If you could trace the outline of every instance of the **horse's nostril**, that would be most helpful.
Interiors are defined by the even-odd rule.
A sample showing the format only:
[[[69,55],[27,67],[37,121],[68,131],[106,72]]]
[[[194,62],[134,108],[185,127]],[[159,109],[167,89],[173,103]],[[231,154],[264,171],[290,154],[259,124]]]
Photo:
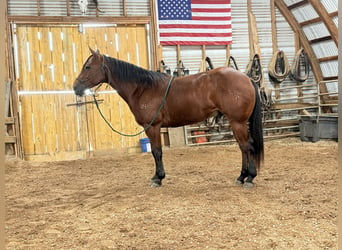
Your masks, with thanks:
[[[79,86],[74,86],[73,89],[75,94],[79,96],[83,96],[84,92],[83,88],[82,88]]]

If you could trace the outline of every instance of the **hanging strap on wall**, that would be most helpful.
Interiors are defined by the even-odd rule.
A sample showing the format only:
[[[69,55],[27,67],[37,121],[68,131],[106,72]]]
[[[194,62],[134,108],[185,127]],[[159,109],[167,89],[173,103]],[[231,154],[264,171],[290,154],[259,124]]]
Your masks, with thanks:
[[[205,60],[208,65],[208,67],[206,67],[206,71],[214,69],[214,67],[212,63],[210,58],[208,57],[206,57]]]
[[[298,82],[303,82],[307,80],[309,75],[309,72],[310,68],[308,55],[305,53],[303,48],[302,48],[298,50],[295,56],[291,69],[291,78],[297,81]]]
[[[178,64],[173,73],[173,76],[184,76],[189,75],[189,69],[185,68],[184,63],[183,64],[182,60],[179,60]]]
[[[164,72],[170,75],[171,75],[171,71],[169,67],[166,65],[165,64],[163,60],[162,59],[159,63],[159,69],[157,69],[157,72]]]
[[[228,60],[227,58],[227,64],[226,62],[227,67],[229,67],[233,68],[237,70],[239,70],[239,69],[236,62],[235,58],[233,56],[229,56]]]
[[[285,54],[282,50],[277,50],[273,55],[270,63],[268,67],[268,73],[270,80],[276,83],[282,83],[286,78],[290,72],[290,67],[288,61],[288,60]]]
[[[270,90],[262,84],[263,76],[262,71],[262,67],[259,54],[255,54],[252,59],[249,63],[246,68],[246,72],[244,72],[248,75],[252,82],[259,86],[259,91],[262,107],[262,108],[265,112],[264,113],[264,121],[266,118],[270,113],[271,108],[273,103],[271,95],[271,90]]]
[[[246,72],[244,72],[248,75],[252,82],[256,84],[260,87],[261,87],[262,77],[262,67],[259,54],[255,54],[252,59],[249,63],[246,68]]]

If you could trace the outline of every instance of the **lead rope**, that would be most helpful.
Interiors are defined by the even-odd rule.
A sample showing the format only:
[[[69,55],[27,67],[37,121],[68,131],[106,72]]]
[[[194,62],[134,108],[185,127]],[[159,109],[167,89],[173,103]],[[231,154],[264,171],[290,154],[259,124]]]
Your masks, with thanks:
[[[100,115],[107,124],[111,129],[114,132],[122,136],[129,137],[134,137],[139,135],[143,133],[149,129],[157,118],[163,108],[165,104],[166,100],[171,84],[172,81],[174,77],[172,75],[167,85],[161,104],[158,109],[151,121],[147,125],[147,126],[143,128],[144,129],[139,132],[134,134],[126,134],[119,131],[115,129],[105,117],[102,112],[99,106],[98,102],[96,98],[95,93],[92,95],[97,109],[99,111]]]

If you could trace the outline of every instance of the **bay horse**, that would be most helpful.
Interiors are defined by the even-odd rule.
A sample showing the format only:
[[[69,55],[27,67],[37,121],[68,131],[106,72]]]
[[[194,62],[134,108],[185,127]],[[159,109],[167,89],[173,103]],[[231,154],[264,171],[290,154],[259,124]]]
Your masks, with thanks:
[[[85,62],[79,75],[73,83],[73,88],[76,95],[83,96],[86,89],[90,89],[102,83],[106,83],[113,87],[122,98],[126,101],[138,124],[144,127],[151,123],[145,132],[150,140],[152,154],[155,161],[155,174],[151,180],[151,186],[156,187],[161,186],[162,180],[166,177],[162,159],[162,151],[160,131],[162,127],[177,127],[200,122],[208,118],[215,112],[219,111],[227,117],[235,138],[239,145],[242,155],[242,166],[240,175],[235,182],[249,188],[254,186],[253,181],[263,161],[264,153],[261,106],[258,88],[245,74],[229,67],[221,67],[209,71],[181,77],[173,77],[168,74],[147,70],[137,66],[102,54],[89,48],[91,54]]]

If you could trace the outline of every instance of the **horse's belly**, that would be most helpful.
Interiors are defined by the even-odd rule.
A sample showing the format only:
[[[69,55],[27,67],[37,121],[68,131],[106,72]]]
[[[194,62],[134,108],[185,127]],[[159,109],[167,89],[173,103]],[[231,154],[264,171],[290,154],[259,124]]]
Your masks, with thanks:
[[[169,112],[168,117],[165,117],[163,125],[165,127],[175,127],[187,125],[197,123],[202,121],[206,119],[212,115],[216,110],[215,108],[209,107],[200,107],[188,106],[184,106],[184,107],[172,112]]]

